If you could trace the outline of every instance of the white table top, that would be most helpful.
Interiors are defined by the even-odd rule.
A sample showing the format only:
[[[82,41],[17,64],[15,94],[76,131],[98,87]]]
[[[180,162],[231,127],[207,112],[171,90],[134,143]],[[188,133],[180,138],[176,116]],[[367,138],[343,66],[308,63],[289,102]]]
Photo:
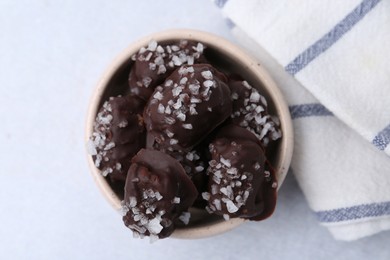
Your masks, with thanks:
[[[319,225],[309,208],[293,176],[289,175],[280,192],[278,205],[275,214],[267,221],[247,223],[226,234],[199,240],[166,239],[150,245],[148,240],[135,240],[128,229],[124,227],[120,217],[105,200],[94,183],[87,166],[84,145],[84,124],[88,102],[99,76],[114,57],[131,42],[150,33],[171,28],[193,28],[212,32],[234,41],[220,12],[210,0],[186,1],[173,0],[157,1],[51,1],[47,0],[27,1],[1,0],[0,5],[0,116],[1,120],[0,135],[1,153],[0,158],[2,185],[0,192],[0,259],[261,259],[348,259],[390,259],[390,231],[353,242],[334,241],[327,230]]]

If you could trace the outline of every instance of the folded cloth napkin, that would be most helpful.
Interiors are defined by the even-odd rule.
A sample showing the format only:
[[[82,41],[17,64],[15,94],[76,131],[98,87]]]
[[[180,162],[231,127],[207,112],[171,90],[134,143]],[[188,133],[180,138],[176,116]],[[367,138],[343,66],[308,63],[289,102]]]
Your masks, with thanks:
[[[341,240],[353,240],[379,232],[390,228],[390,108],[387,104],[390,98],[390,1],[370,0],[319,1],[285,0],[274,1],[266,0],[218,0],[214,2],[221,8],[238,40],[252,51],[270,72],[280,87],[289,104],[295,132],[295,146],[291,168],[311,207],[321,224],[327,227],[335,238]]]

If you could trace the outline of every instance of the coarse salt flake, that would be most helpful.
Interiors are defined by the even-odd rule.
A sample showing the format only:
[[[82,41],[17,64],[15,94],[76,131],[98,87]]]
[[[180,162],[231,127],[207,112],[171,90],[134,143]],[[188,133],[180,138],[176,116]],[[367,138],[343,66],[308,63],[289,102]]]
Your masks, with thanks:
[[[158,91],[153,95],[153,99],[154,98],[161,101],[163,98],[163,96],[161,92]]]
[[[183,124],[183,126],[182,124],[183,128],[191,130],[192,128],[193,130],[193,128],[192,124]]]
[[[180,220],[186,225],[188,225],[191,215],[190,212],[184,212],[179,216],[179,220]]]

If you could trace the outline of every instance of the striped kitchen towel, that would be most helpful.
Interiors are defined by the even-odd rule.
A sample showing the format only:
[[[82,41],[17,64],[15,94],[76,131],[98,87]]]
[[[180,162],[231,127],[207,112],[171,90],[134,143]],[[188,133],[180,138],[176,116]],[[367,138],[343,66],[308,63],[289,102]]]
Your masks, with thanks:
[[[284,93],[289,104],[295,132],[295,147],[291,168],[308,201],[309,205],[322,224],[327,227],[336,239],[345,240],[353,240],[390,229],[390,108],[388,104],[390,100],[390,1],[370,0],[319,1],[287,0],[272,1],[268,0],[216,0],[215,3],[221,8],[238,40],[256,55],[273,76]]]

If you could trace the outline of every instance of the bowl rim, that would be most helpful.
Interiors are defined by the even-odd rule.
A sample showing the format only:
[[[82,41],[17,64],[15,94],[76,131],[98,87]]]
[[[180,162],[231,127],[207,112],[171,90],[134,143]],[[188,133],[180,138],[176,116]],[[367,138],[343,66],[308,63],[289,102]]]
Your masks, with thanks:
[[[95,88],[90,100],[86,119],[85,138],[85,143],[87,143],[93,130],[93,126],[105,88],[117,70],[123,66],[131,57],[135,53],[142,47],[147,45],[152,39],[158,42],[171,41],[186,39],[201,42],[208,46],[220,50],[234,59],[240,60],[255,78],[259,80],[273,100],[278,100],[278,102],[273,102],[281,123],[282,136],[278,166],[275,170],[279,189],[285,178],[290,165],[293,151],[293,130],[291,118],[287,103],[279,88],[272,78],[259,61],[252,57],[240,47],[233,43],[222,37],[208,32],[191,29],[170,29],[145,36],[133,42],[118,55],[104,71]],[[188,239],[202,238],[211,236],[226,232],[238,226],[247,220],[239,218],[233,218],[227,221],[223,221],[206,226],[176,229],[170,237]],[[121,201],[111,188],[108,183],[95,166],[92,157],[86,152],[88,164],[94,180],[101,191],[113,208],[120,212],[121,206]]]

